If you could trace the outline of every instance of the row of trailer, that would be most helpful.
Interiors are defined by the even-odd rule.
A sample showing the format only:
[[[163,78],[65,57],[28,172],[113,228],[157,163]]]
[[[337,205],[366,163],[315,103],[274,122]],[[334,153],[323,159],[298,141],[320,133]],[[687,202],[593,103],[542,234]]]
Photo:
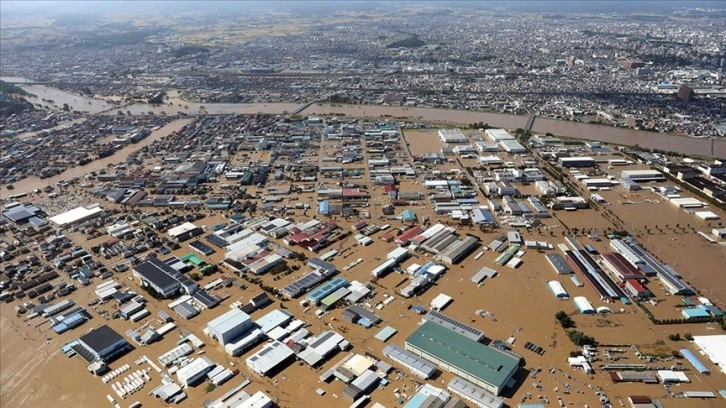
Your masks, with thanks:
[[[103,383],[107,383],[130,369],[130,365],[126,364],[125,364],[114,370],[102,377],[102,379]]]
[[[143,388],[147,381],[152,381],[146,370],[138,370],[123,379],[123,383],[118,381],[112,384],[112,388],[119,397],[123,399],[128,395],[134,394]]]

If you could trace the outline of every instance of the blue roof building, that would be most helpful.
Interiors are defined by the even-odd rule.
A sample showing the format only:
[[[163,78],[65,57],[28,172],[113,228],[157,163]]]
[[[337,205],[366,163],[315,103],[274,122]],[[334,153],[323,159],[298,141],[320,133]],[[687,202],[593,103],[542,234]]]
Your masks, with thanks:
[[[402,219],[402,221],[406,222],[407,221],[416,221],[417,217],[415,213],[411,210],[406,209],[408,210],[403,210],[401,215]]]
[[[323,201],[319,203],[318,209],[318,213],[325,215],[328,215],[330,210],[330,203],[327,201]]]
[[[689,350],[684,348],[679,351],[700,373],[710,373],[710,371],[693,353]]]
[[[682,313],[686,319],[698,318],[705,317],[709,317],[711,316],[707,310],[697,307],[695,308],[684,308],[682,309]]]
[[[476,208],[472,210],[472,219],[475,224],[494,224],[495,220],[491,212],[487,209],[480,208]]]

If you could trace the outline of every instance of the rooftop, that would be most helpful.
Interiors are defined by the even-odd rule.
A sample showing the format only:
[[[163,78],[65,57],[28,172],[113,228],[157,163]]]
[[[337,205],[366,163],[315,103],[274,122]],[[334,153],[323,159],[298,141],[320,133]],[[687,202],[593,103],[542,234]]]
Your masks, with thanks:
[[[84,335],[79,338],[80,341],[97,353],[125,339],[123,337],[107,325],[103,325]]]
[[[434,323],[426,322],[406,339],[406,344],[421,350],[442,360],[453,366],[501,389],[519,365],[519,359],[496,349],[486,346]]]

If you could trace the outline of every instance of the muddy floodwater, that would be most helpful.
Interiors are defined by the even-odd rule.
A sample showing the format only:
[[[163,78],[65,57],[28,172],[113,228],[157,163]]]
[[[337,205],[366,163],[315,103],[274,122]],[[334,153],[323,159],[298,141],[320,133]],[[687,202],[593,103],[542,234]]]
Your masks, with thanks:
[[[55,88],[42,85],[21,85],[22,89],[34,95],[27,98],[28,101],[34,104],[46,105],[61,110],[64,104],[68,104],[70,110],[90,113],[94,114],[114,108],[115,106],[107,101],[79,95],[71,93]]]
[[[540,118],[536,118],[532,131],[540,133],[550,132],[559,136],[595,140],[603,142],[630,145],[638,145],[643,147],[676,151],[696,155],[708,155],[708,140],[679,135],[642,131],[608,126]],[[310,115],[341,114],[353,117],[369,117],[373,118],[384,117],[392,119],[403,118],[437,122],[448,122],[454,124],[468,124],[476,122],[484,122],[492,126],[512,129],[525,127],[528,116],[486,112],[427,108],[376,106],[313,104],[301,113]],[[714,141],[714,154],[720,157],[726,155],[726,139],[721,138]]]
[[[130,144],[119,150],[113,155],[102,159],[96,160],[83,166],[79,166],[69,169],[58,175],[44,179],[32,176],[22,180],[14,184],[15,188],[13,192],[8,191],[2,186],[1,194],[15,194],[23,192],[28,193],[36,189],[41,189],[48,185],[55,185],[58,181],[65,180],[69,180],[77,177],[81,177],[93,171],[96,171],[109,165],[109,164],[125,162],[132,153],[157,140],[183,128],[186,125],[192,122],[192,118],[175,120],[157,130],[152,132],[148,137],[136,144]]]
[[[37,96],[29,99],[32,103],[49,104],[41,99],[54,101],[50,105],[60,109],[65,102],[74,110],[91,113],[115,113],[119,111],[136,115],[152,112],[156,114],[166,113],[171,114],[181,113],[189,115],[210,114],[279,114],[292,113],[305,105],[297,103],[196,103],[182,100],[176,90],[169,91],[169,102],[162,105],[151,105],[144,103],[136,103],[124,105],[115,105],[109,101],[120,99],[112,96],[106,100],[77,95],[44,85],[20,85],[23,89]],[[694,155],[707,155],[709,151],[709,141],[705,138],[693,138],[681,135],[651,132],[601,125],[541,118],[536,118],[532,131],[540,133],[552,133],[556,135],[626,145],[638,145],[643,147],[681,152]],[[526,127],[528,116],[476,111],[428,108],[361,105],[346,105],[312,104],[300,113],[307,115],[328,115],[341,114],[351,117],[388,118],[393,119],[400,118],[457,124],[468,124],[476,122],[484,122],[491,126],[513,129]],[[726,139],[720,138],[714,141],[714,154],[718,157],[726,157]],[[2,77],[3,80],[14,82],[28,82],[26,78]]]

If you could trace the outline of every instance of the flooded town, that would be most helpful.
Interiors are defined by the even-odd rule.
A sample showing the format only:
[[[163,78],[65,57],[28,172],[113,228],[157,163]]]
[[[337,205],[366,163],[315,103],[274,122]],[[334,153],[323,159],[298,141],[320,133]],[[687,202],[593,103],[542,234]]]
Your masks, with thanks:
[[[303,2],[211,2],[206,6],[181,2],[61,2],[63,10],[10,1],[0,12],[0,407],[34,407],[375,408],[554,407],[711,408],[726,405],[726,93],[725,8],[718,1],[689,4],[575,3]]]

